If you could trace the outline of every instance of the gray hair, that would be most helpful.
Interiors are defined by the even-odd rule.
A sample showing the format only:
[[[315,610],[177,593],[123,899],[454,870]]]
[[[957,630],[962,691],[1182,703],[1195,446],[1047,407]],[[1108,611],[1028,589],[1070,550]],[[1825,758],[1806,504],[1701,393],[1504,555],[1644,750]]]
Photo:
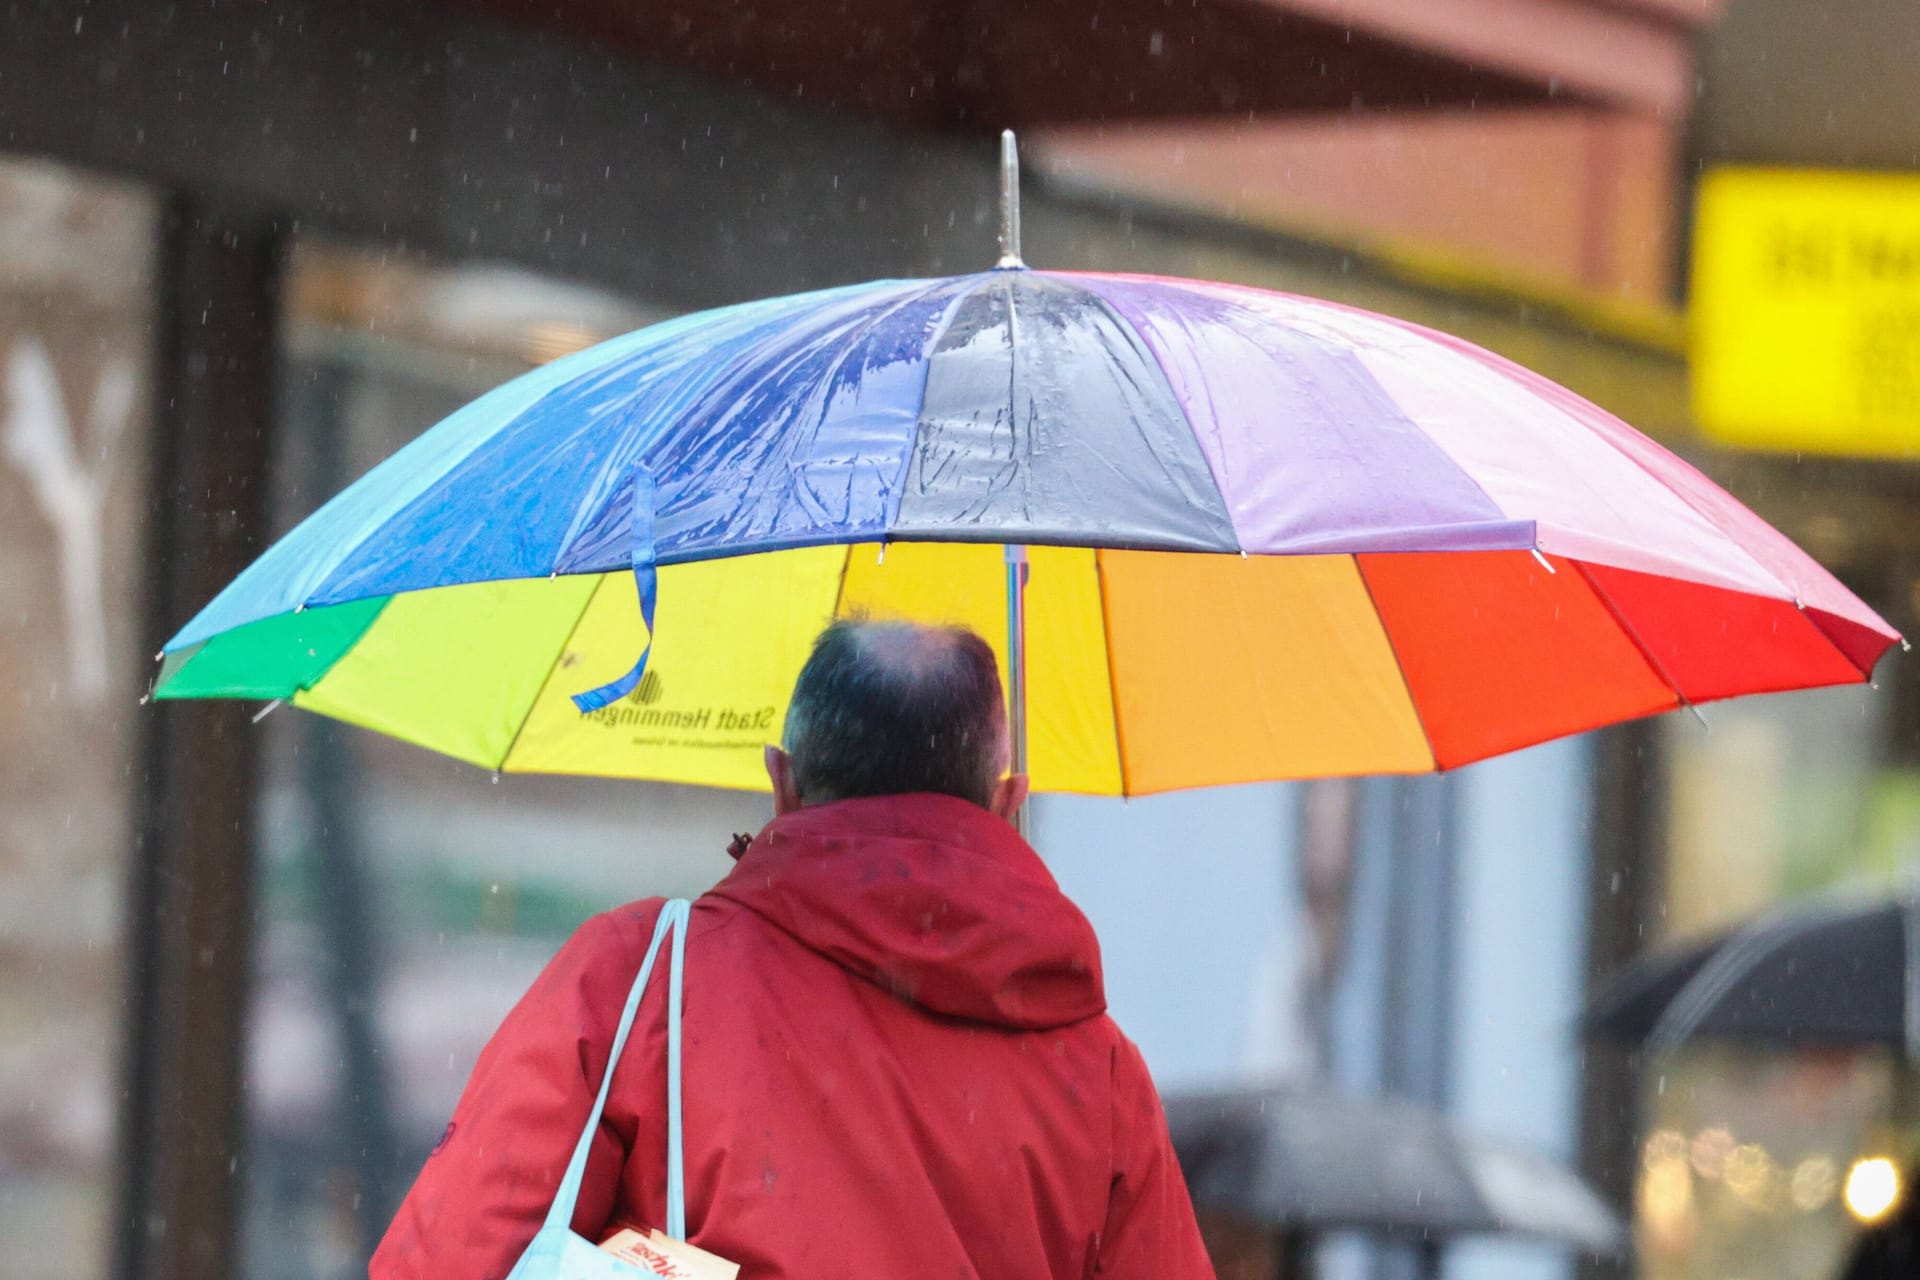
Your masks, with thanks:
[[[821,633],[797,680],[784,726],[784,747],[792,758],[795,785],[805,803],[820,803],[866,796],[929,792],[951,795],[987,808],[1008,758],[1006,713],[994,652],[979,636],[963,628],[926,626],[903,622],[838,621]]]

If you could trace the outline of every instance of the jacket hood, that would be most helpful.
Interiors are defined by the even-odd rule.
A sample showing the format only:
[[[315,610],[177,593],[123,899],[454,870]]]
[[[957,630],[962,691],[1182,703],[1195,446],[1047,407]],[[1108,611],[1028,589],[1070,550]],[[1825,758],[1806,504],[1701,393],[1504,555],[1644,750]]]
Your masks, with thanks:
[[[1106,1008],[1097,939],[1086,917],[1064,896],[1034,850],[1004,820],[968,802],[944,795],[916,794],[856,799],[805,807],[778,817],[745,847],[733,872],[710,893],[745,907],[843,968],[933,1012],[1011,1028],[1036,1030],[1061,1026],[1103,1013]]]

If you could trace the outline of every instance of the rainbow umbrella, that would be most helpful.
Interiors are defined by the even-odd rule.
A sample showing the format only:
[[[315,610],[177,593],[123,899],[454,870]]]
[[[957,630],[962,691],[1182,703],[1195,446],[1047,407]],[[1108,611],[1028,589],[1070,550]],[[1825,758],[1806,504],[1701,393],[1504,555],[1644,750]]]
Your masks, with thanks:
[[[1603,410],[1515,365],[1445,334],[1323,301],[1195,280],[1028,270],[1017,259],[1017,208],[1008,201],[1006,258],[994,271],[934,280],[882,281],[708,310],[647,328],[543,366],[464,407],[377,467],[271,548],[167,644],[156,696],[280,699],[497,770],[635,777],[735,787],[764,787],[759,748],[778,734],[789,689],[814,635],[835,616],[893,616],[968,623],[999,646],[1021,724],[1021,757],[1041,790],[1124,795],[1255,780],[1445,769],[1568,733],[1732,695],[1866,680],[1897,633],[1813,561],[1695,470]]]

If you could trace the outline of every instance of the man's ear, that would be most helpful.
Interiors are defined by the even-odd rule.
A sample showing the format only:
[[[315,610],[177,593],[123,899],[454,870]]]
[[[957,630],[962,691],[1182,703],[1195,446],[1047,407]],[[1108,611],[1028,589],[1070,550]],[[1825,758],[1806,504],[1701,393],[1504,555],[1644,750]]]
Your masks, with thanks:
[[[996,784],[989,806],[990,811],[1007,821],[1012,823],[1016,814],[1028,798],[1030,783],[1028,775],[1022,773],[1008,774]]]
[[[795,785],[791,756],[780,747],[770,744],[765,747],[764,760],[767,773],[772,784],[775,811],[776,815],[785,814],[801,808],[801,799]]]

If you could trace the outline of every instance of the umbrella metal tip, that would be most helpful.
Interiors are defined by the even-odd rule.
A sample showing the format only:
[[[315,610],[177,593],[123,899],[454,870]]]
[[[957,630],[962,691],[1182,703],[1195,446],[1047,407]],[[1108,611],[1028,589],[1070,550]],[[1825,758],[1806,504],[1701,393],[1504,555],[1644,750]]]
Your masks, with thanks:
[[[1019,195],[1019,171],[1017,142],[1013,129],[1004,129],[1001,136],[1000,175],[1000,223],[999,234],[1000,256],[995,269],[1023,269],[1025,265],[1021,255]]]

